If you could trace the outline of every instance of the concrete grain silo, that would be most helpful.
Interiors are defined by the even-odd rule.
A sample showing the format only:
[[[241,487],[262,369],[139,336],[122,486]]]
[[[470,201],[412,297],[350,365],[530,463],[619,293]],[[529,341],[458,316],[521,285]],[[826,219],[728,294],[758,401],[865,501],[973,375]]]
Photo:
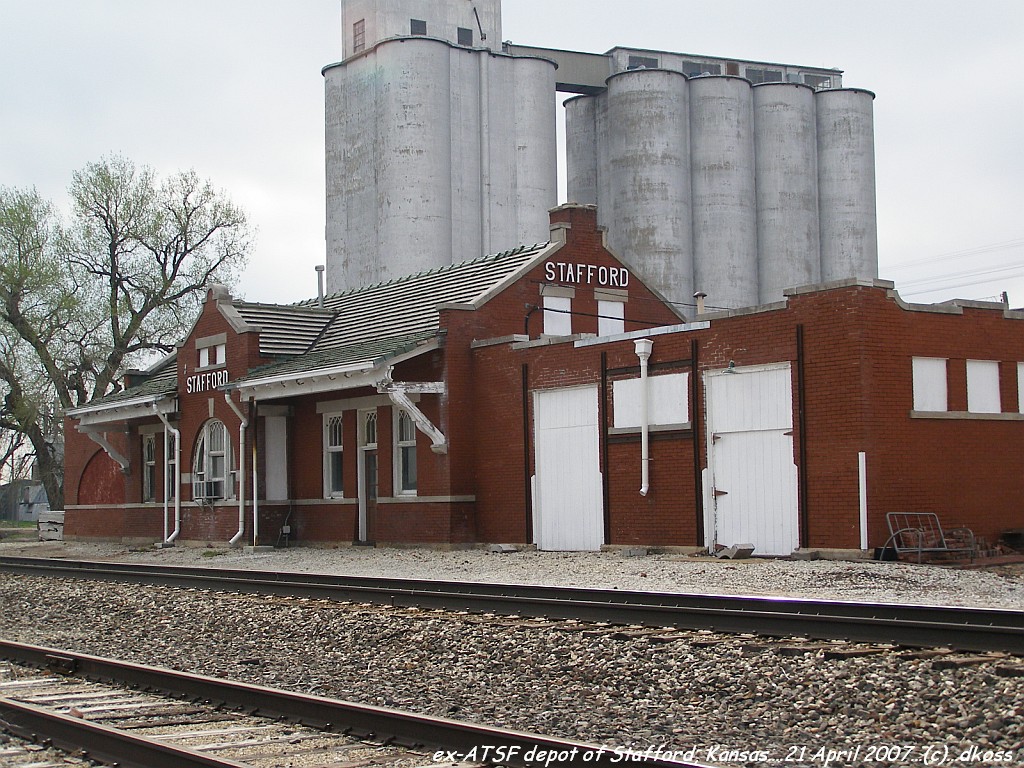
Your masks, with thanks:
[[[676,304],[691,305],[695,291],[705,292],[707,308],[734,309],[783,300],[787,288],[847,278],[877,278],[872,93],[843,87],[841,70],[626,48],[596,54],[502,43],[501,0],[343,0],[344,60],[326,68],[327,272],[331,292],[364,285],[548,239],[548,210],[556,204],[555,91],[581,94],[566,101],[567,200],[596,206],[609,246],[651,286]]]
[[[819,283],[821,279],[818,200],[817,146],[814,90],[805,84],[765,83],[753,88],[754,108],[758,246],[759,304],[782,300],[785,288]]]
[[[741,78],[725,76],[697,77],[690,81],[690,115],[691,137],[694,270],[694,287],[708,294],[708,303],[715,307],[730,309],[758,304],[757,238],[753,106],[750,82]]]
[[[690,144],[688,110],[688,82],[681,73],[664,70],[636,70],[613,75],[608,81],[607,115],[608,179],[611,217],[615,225],[608,230],[608,245],[634,267],[648,284],[659,286],[668,299],[680,302],[693,300],[693,260],[689,180],[690,174]]]
[[[837,89],[817,92],[816,99],[820,218],[821,222],[821,279],[826,282],[852,276],[876,279],[878,261],[873,118],[873,92],[856,89]]]
[[[555,63],[542,58],[497,53],[484,46],[500,45],[500,2],[454,3],[447,0],[348,0],[343,6],[347,59],[324,68],[326,109],[327,282],[332,293],[548,239],[548,210],[556,204]]]

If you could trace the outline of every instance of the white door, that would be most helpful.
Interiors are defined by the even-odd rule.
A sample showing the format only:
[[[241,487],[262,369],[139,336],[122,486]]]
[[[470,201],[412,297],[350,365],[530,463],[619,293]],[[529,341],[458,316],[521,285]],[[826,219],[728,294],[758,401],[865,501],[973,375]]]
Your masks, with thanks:
[[[712,524],[708,532],[708,545],[753,544],[757,555],[789,555],[799,544],[798,479],[793,447],[793,412],[791,366],[786,364],[715,371],[705,374],[709,467],[712,484],[711,496]]]
[[[277,416],[267,416],[265,420],[265,429],[266,501],[280,501],[289,499],[288,488],[287,422],[287,417]]]
[[[604,524],[602,482],[599,457],[598,390],[597,386],[536,392],[534,399],[535,445],[534,512],[534,534],[537,547],[542,550],[570,551],[599,550],[604,542]]]

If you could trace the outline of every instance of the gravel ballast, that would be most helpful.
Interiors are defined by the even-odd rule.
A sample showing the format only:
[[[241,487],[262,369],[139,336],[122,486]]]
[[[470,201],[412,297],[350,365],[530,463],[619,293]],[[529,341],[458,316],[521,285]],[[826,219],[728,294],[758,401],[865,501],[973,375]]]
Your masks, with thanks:
[[[997,659],[945,670],[932,659],[909,659],[891,653],[827,661],[819,651],[784,657],[751,638],[725,637],[718,643],[672,642],[470,622],[445,613],[402,611],[291,599],[0,575],[0,637],[365,702],[599,743],[627,754],[661,748],[698,761],[723,765],[787,764],[792,765],[922,765],[1024,765],[1024,678],[1005,675],[1020,661]],[[637,589],[826,597],[894,602],[1021,607],[1021,575],[956,571],[926,566],[884,563],[748,561],[728,563],[665,555],[629,559],[613,553],[591,554],[451,552],[351,549],[209,554],[193,549],[135,552],[111,545],[0,545],[0,554],[57,554],[72,559],[152,560],[164,563],[349,574],[559,584]]]

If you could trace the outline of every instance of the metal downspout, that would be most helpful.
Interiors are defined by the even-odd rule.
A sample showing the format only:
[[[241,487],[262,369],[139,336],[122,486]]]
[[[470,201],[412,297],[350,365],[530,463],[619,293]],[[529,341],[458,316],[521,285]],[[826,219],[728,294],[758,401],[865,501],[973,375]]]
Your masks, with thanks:
[[[244,535],[245,515],[245,486],[246,480],[244,454],[245,456],[245,437],[248,420],[234,403],[230,392],[225,392],[225,400],[240,420],[239,433],[239,450],[238,454],[239,480],[239,492],[238,531],[229,541],[230,546],[236,546]],[[254,522],[254,546],[256,539],[257,531]]]
[[[649,339],[637,339],[635,343],[635,352],[639,358],[640,366],[641,391],[640,398],[641,420],[641,482],[640,495],[645,496],[649,493],[649,405],[648,382],[648,361],[651,355],[653,347],[653,341]]]
[[[165,464],[166,466],[167,432],[171,433],[174,437],[175,451],[175,471],[174,484],[175,492],[174,496],[175,504],[175,527],[173,532],[168,535],[167,528],[167,484],[165,476],[164,513],[164,545],[172,545],[181,533],[181,438],[180,431],[171,425],[163,412],[162,413],[154,403],[153,410],[165,427]]]

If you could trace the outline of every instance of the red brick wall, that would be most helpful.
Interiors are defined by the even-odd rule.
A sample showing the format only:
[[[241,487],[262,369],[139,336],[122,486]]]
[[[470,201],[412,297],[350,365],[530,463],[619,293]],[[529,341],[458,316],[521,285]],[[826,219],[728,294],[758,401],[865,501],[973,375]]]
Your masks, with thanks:
[[[608,543],[701,546],[701,495],[694,468],[707,465],[702,375],[706,370],[786,362],[792,367],[794,462],[800,464],[802,443],[807,461],[800,467],[808,547],[856,548],[860,545],[858,453],[867,454],[870,546],[879,546],[887,539],[886,511],[936,511],[946,525],[967,524],[992,541],[1005,529],[1024,527],[1024,424],[1020,418],[912,418],[912,357],[946,357],[950,411],[966,411],[966,359],[999,360],[1003,413],[1018,414],[1016,362],[1024,360],[1024,324],[999,310],[966,308],[961,314],[909,311],[879,287],[850,286],[791,296],[786,308],[714,318],[708,328],[653,337],[652,372],[689,372],[699,393],[689,410],[695,429],[651,437],[651,492],[640,497],[640,446],[636,434],[609,438],[601,463],[608,482]],[[639,375],[632,339],[575,349],[571,342],[515,348],[508,343],[473,348],[472,342],[525,333],[535,340],[543,327],[540,286],[548,279],[543,262],[476,311],[442,310],[442,348],[396,366],[395,381],[446,381],[445,395],[421,395],[418,408],[447,436],[447,453],[435,453],[427,436],[417,432],[418,501],[379,504],[370,531],[377,541],[399,543],[525,542],[531,539],[529,479],[534,472],[532,394],[542,389],[600,383],[605,354],[609,386],[602,416],[611,423],[613,380]],[[351,542],[356,536],[358,505],[323,501],[323,421],[318,402],[379,395],[368,388],[291,399],[289,491],[295,504],[263,505],[262,541],[274,542],[285,520],[293,526],[295,542]],[[133,471],[126,477],[87,439],[67,429],[68,533],[80,536],[161,536],[160,510],[74,511],[79,504],[135,505],[141,497],[139,424],[126,435],[115,435],[132,458]],[[179,354],[179,377],[184,381],[196,359],[194,338],[228,333],[228,369],[233,379],[260,363],[255,333],[234,337],[224,317],[209,303]],[[182,472],[191,472],[195,437],[211,412],[226,424],[237,460],[238,419],[217,391],[181,396]],[[550,261],[616,266],[589,209],[565,208],[554,216],[569,223],[568,242]],[[182,540],[225,541],[237,531],[237,505],[230,502],[208,510],[189,504],[190,488],[184,488]],[[626,330],[679,323],[679,319],[635,278],[631,278]],[[392,406],[378,407],[379,497],[393,496]],[[356,499],[359,454],[355,411],[344,414],[345,498]],[[573,330],[592,334],[598,326],[592,286],[578,285]],[[430,500],[475,496],[476,502]],[[797,386],[802,364],[805,387]],[[245,498],[252,499],[250,476]]]

